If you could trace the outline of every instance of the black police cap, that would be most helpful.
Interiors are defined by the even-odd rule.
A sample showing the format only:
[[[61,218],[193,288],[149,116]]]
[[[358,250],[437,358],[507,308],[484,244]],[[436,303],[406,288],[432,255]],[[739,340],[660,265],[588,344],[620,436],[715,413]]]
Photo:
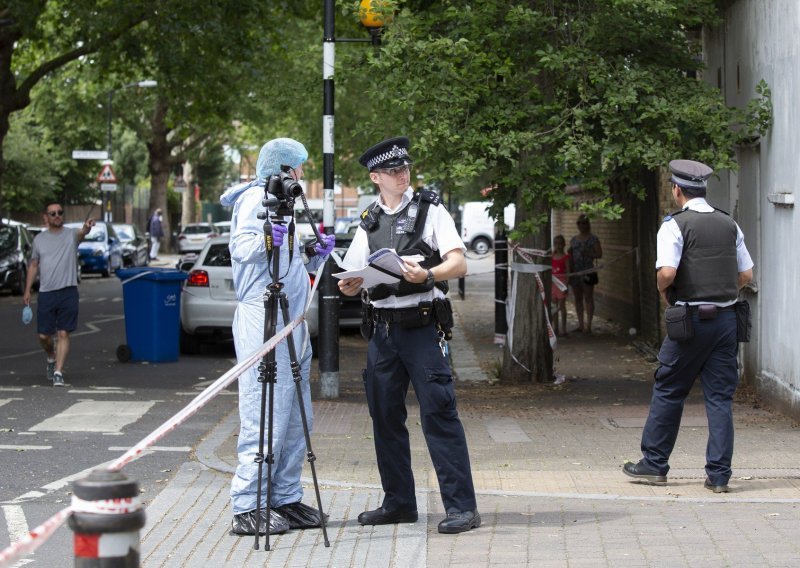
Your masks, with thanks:
[[[395,137],[383,141],[371,147],[363,153],[358,162],[370,171],[380,168],[391,168],[411,164],[412,161],[408,151],[410,144],[408,137]]]

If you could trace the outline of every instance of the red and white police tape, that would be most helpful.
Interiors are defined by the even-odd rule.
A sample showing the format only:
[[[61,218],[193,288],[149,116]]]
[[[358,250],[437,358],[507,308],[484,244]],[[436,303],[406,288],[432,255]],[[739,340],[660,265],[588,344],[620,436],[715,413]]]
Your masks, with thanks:
[[[118,471],[126,465],[142,456],[147,448],[161,439],[193,415],[270,351],[303,321],[320,279],[316,279],[303,313],[298,316],[244,360],[236,365],[206,388],[186,406],[116,460],[110,463],[106,468],[111,471]],[[40,546],[75,512],[106,514],[121,514],[137,510],[142,507],[138,499],[119,499],[95,501],[84,501],[73,496],[72,504],[57,513],[23,537],[0,552],[0,568],[8,568],[23,555],[34,551]]]

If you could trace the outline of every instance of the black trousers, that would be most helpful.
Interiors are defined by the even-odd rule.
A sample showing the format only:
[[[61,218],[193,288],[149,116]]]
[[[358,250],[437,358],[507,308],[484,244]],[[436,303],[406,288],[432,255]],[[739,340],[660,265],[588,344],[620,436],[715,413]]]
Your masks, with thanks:
[[[685,400],[698,376],[702,385],[709,428],[705,470],[713,485],[726,485],[731,475],[731,466],[734,443],[734,431],[732,411],[732,401],[738,383],[736,327],[736,317],[734,311],[720,311],[715,319],[700,320],[695,312],[692,320],[695,336],[688,341],[678,342],[665,338],[658,356],[660,364],[655,373],[655,381],[649,414],[642,435],[641,447],[646,465],[665,475],[669,469],[668,461],[677,440]]]
[[[385,495],[382,507],[391,510],[416,510],[415,487],[411,464],[409,434],[406,426],[407,412],[405,403],[409,382],[413,385],[420,407],[422,429],[437,476],[446,513],[476,510],[476,502],[465,435],[457,410],[451,370],[439,347],[434,324],[418,328],[406,329],[397,324],[389,324],[378,323],[369,344],[367,366],[364,375],[367,401],[372,419],[377,462]]]

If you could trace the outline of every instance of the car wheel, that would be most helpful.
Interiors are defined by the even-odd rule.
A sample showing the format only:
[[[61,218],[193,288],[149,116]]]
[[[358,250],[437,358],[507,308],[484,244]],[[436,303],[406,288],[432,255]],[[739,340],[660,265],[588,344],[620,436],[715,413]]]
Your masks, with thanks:
[[[479,254],[484,254],[488,253],[491,247],[491,243],[488,239],[481,237],[475,239],[472,243],[472,250]]]
[[[197,354],[200,349],[200,342],[197,336],[189,334],[181,327],[180,334],[180,339],[179,344],[181,354]]]
[[[25,290],[26,283],[27,277],[27,270],[23,267],[19,274],[19,279],[17,285],[11,289],[12,295],[23,295]]]

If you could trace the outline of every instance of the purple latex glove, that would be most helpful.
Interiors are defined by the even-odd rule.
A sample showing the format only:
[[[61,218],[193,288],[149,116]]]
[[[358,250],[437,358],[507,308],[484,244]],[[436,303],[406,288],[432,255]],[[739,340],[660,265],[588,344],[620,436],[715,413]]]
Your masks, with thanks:
[[[325,257],[329,255],[333,250],[335,245],[335,235],[321,235],[322,242],[319,242],[314,245],[314,249],[319,256]]]
[[[273,244],[274,248],[280,248],[283,244],[284,240],[284,236],[288,233],[288,229],[285,225],[272,224],[272,230]]]

